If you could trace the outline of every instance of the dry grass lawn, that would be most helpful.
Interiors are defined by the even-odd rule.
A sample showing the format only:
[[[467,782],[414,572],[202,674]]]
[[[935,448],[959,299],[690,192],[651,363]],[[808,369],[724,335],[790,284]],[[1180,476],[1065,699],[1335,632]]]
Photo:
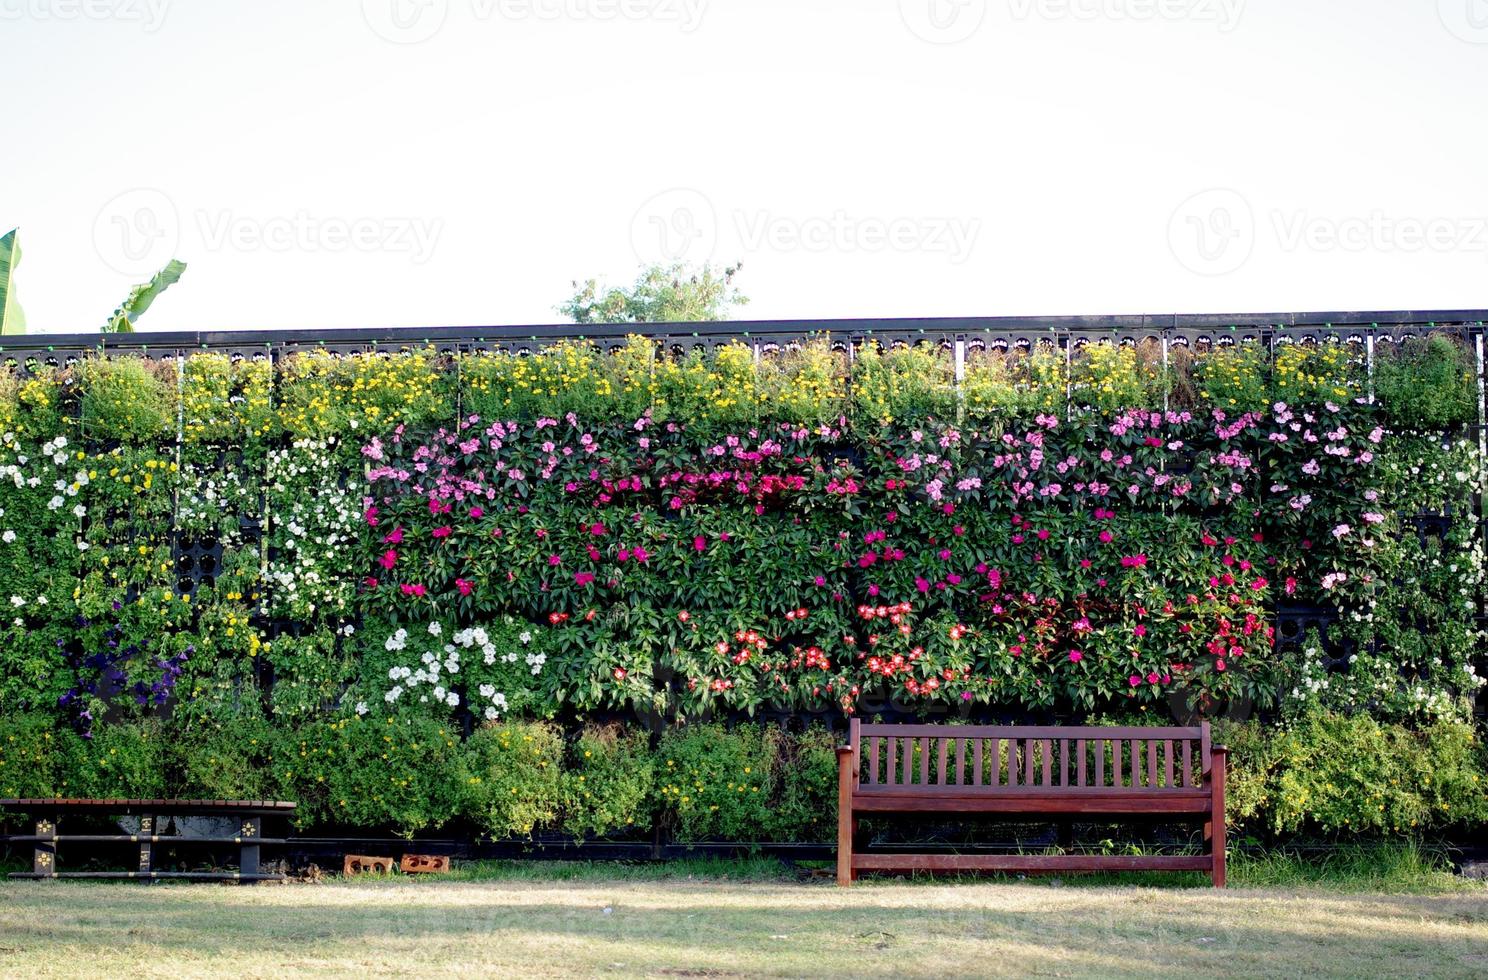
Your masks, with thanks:
[[[1329,889],[1263,888],[1216,892],[1199,888],[1067,887],[1000,882],[953,883],[867,881],[847,892],[817,881],[641,880],[616,872],[610,879],[396,880],[254,887],[13,882],[0,884],[0,974],[7,976],[279,977],[292,973],[358,976],[928,976],[1407,976],[1488,977],[1488,891],[1473,887],[1435,895],[1355,894]]]

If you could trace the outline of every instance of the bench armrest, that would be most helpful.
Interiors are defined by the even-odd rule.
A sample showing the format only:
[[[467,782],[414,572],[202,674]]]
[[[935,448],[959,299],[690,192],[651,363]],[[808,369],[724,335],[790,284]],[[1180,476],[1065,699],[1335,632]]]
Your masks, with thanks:
[[[850,755],[855,750],[850,746],[838,746],[836,749],[836,753],[839,758],[845,755]]]
[[[1223,766],[1227,763],[1228,750],[1227,746],[1217,744],[1211,747],[1211,757],[1210,766],[1204,770],[1203,776],[1208,776],[1215,770],[1216,765]]]

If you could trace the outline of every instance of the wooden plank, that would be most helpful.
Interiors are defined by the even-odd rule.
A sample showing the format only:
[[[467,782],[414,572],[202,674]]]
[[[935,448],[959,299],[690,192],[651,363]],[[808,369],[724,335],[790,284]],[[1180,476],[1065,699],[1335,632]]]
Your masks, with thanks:
[[[867,854],[853,856],[852,865],[854,870],[872,871],[915,870],[927,871],[948,870],[1015,871],[1137,871],[1141,870],[1210,871],[1210,858],[1205,855],[1090,855],[1086,854],[1038,855]]]
[[[1049,738],[1070,737],[1163,738],[1200,737],[1202,729],[1198,727],[1120,726],[951,726],[940,724],[863,724],[862,734],[908,737],[930,737],[944,734],[947,727],[954,727],[957,733],[968,737],[995,738]]]
[[[1086,739],[1078,739],[1076,742],[1076,753],[1077,757],[1076,768],[1076,780],[1075,785],[1082,788],[1085,784],[1086,770]]]
[[[943,786],[948,785],[948,759],[949,739],[943,737],[937,740],[939,745],[938,752],[936,784]]]
[[[931,738],[921,738],[917,740],[919,751],[919,781],[921,785],[929,785],[931,750]]]
[[[879,753],[880,739],[876,737],[868,737],[869,749],[868,785],[874,785],[878,783]]]
[[[1052,770],[1051,743],[1049,739],[1041,739],[1039,743],[1041,760],[1040,785],[1047,786],[1053,785]]]
[[[955,740],[957,746],[955,768],[956,766],[955,778],[951,781],[958,786],[962,781],[965,768],[966,738],[958,738]]]
[[[1069,762],[1070,740],[1061,738],[1060,742],[1059,785],[1068,787],[1069,783]]]
[[[1153,787],[1158,786],[1157,749],[1157,739],[1146,739],[1147,759],[1146,786]]]
[[[1124,815],[1184,813],[1199,816],[1210,813],[1211,800],[1208,794],[1135,794],[1126,789],[1098,794],[1081,795],[1036,791],[1012,792],[1005,789],[1001,792],[960,795],[938,792],[925,794],[893,793],[855,794],[852,803],[853,813],[974,813],[1115,814]]]
[[[989,784],[993,786],[1001,785],[1002,781],[1001,773],[1002,765],[1002,739],[994,737],[986,742],[990,747],[991,767]]]
[[[1163,772],[1163,786],[1169,788],[1173,787],[1174,765],[1174,742],[1171,740],[1165,740],[1163,744],[1164,769]]]
[[[973,744],[973,785],[982,785],[983,781],[983,753],[984,739],[976,738]],[[994,753],[996,751],[994,742]]]
[[[1020,741],[1023,756],[1024,774],[1024,785],[1034,785],[1034,762],[1035,744],[1032,739],[1025,738]]]
[[[1099,787],[1105,787],[1105,753],[1106,739],[1100,738],[1095,740],[1095,763],[1094,786]]]
[[[1193,787],[1192,770],[1192,741],[1186,738],[1182,740],[1182,785],[1185,787]]]
[[[885,784],[892,785],[897,782],[896,763],[896,757],[898,742],[897,738],[890,737],[885,739],[887,752],[886,759]]]

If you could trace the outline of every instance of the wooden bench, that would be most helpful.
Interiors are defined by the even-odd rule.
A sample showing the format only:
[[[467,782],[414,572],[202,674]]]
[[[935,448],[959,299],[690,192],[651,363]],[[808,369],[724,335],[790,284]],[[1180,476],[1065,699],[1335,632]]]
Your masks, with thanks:
[[[850,722],[849,744],[839,749],[838,885],[847,886],[865,870],[1099,871],[1162,870],[1207,872],[1216,888],[1225,884],[1225,748],[1211,744],[1210,727],[995,727],[864,724],[856,718]],[[1202,820],[1207,853],[1196,855],[997,854],[985,855],[866,853],[858,847],[858,821],[861,814],[913,814],[917,813],[1068,814],[1118,817],[1156,815]]]
[[[296,803],[277,801],[105,799],[48,799],[0,799],[0,810],[27,813],[34,817],[34,833],[0,838],[9,842],[33,843],[33,870],[9,875],[15,878],[97,878],[231,880],[242,881],[283,880],[285,875],[260,871],[260,847],[285,843],[283,838],[263,837],[264,819],[289,816],[296,810]],[[59,844],[63,842],[94,843],[134,843],[138,845],[138,868],[125,871],[60,871],[57,866]],[[238,845],[240,865],[236,871],[158,871],[153,868],[155,845]],[[63,818],[82,816],[112,817],[137,814],[141,823],[138,834],[61,833]],[[232,836],[197,836],[158,833],[170,817],[226,817],[240,824]]]

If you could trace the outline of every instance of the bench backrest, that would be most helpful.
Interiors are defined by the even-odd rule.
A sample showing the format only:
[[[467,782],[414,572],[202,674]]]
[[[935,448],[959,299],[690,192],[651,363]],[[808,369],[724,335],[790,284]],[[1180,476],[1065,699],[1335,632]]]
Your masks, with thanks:
[[[931,790],[972,787],[1006,791],[1103,789],[1139,792],[1162,789],[1202,788],[1212,760],[1209,723],[1196,727],[1049,727],[865,724],[854,718],[850,725],[850,745],[858,758],[859,786],[867,790],[909,786]]]

